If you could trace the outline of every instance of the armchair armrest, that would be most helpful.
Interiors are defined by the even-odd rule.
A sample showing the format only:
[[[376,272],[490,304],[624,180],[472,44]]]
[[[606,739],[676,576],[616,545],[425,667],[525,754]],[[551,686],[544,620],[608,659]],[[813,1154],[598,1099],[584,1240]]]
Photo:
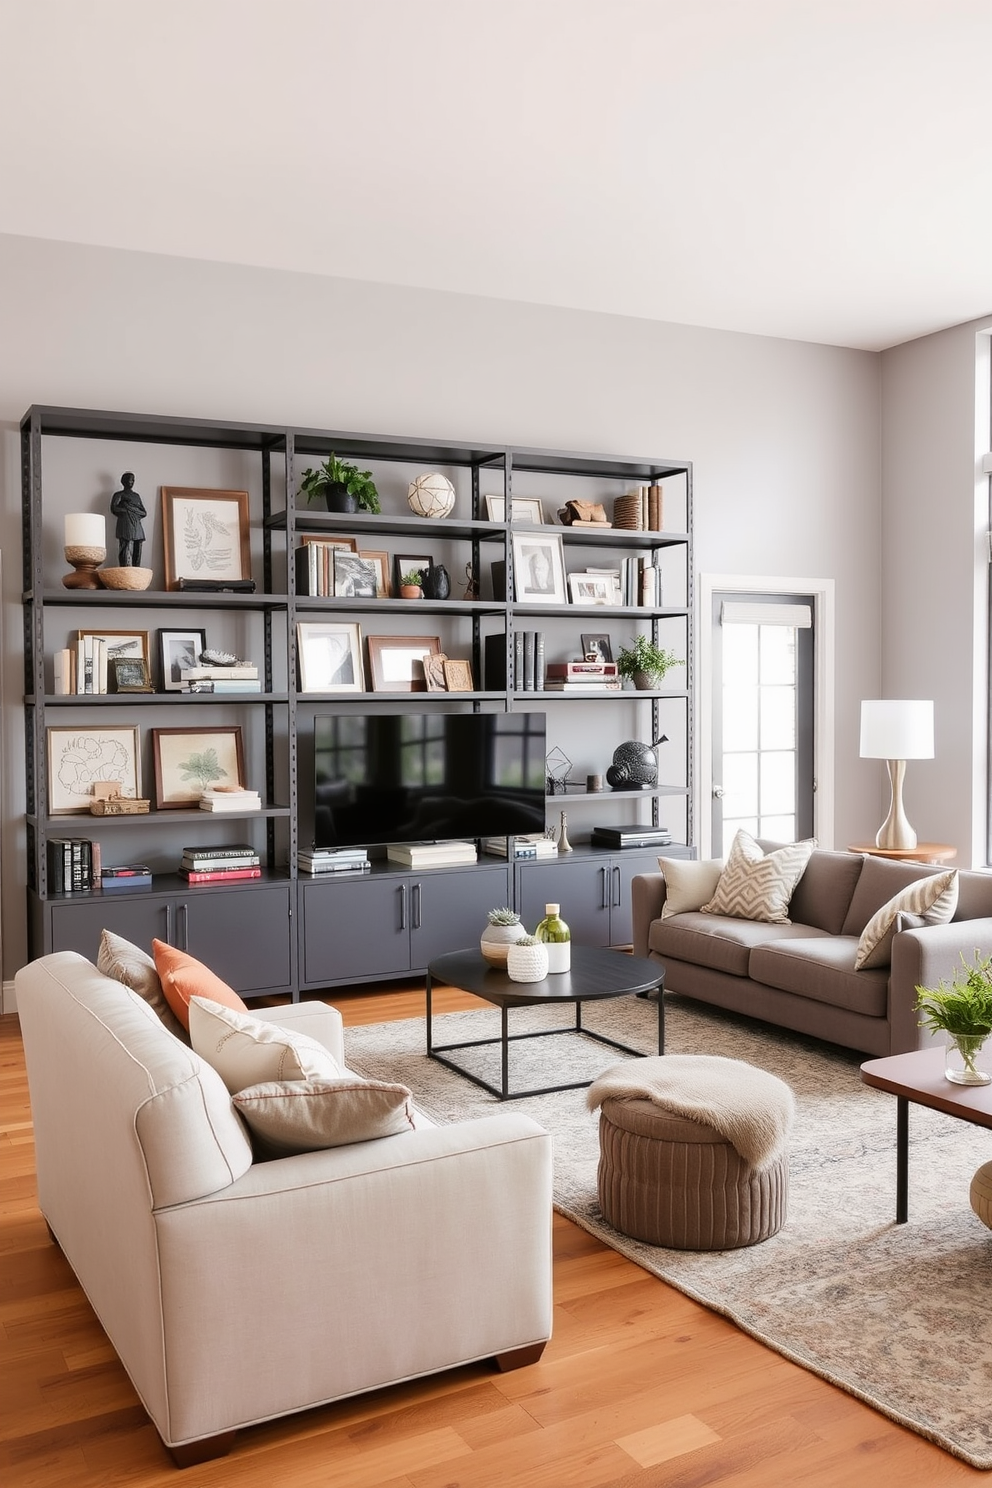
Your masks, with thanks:
[[[977,950],[983,954],[992,953],[992,918],[977,918],[901,931],[893,939],[889,988],[891,1053],[900,1053],[931,1045],[941,1040],[919,1026],[919,1016],[915,1009],[916,986],[935,987],[941,978],[950,979],[961,964],[961,955],[968,961]]]
[[[343,1020],[339,1011],[331,1005],[319,1002],[299,1002],[270,1007],[250,1009],[252,1016],[313,1038],[326,1047],[339,1064],[345,1065],[343,1030]]]
[[[663,873],[636,875],[631,881],[632,928],[633,955],[644,958],[648,957],[648,938],[651,923],[660,917],[667,892],[667,886]]]

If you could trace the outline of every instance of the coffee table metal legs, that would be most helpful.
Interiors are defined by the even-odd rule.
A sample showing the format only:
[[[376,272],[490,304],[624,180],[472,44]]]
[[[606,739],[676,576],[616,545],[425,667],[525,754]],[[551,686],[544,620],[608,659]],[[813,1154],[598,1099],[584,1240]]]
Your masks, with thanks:
[[[896,1224],[906,1223],[908,1219],[908,1149],[909,1127],[909,1100],[904,1097],[897,1097],[897,1175],[896,1198]]]

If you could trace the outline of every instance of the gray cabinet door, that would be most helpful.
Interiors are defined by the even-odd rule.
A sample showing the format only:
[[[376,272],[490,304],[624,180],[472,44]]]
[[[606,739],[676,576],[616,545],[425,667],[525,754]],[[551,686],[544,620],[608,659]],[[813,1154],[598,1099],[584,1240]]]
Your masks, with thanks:
[[[422,970],[434,959],[450,951],[477,946],[486,925],[488,910],[509,904],[510,887],[508,867],[496,865],[475,867],[469,872],[446,872],[438,869],[420,875],[411,882],[411,964],[413,969]]]
[[[642,853],[628,850],[614,855],[611,861],[610,874],[611,946],[629,946],[632,941],[631,880],[637,875],[658,872],[658,850]]]
[[[175,896],[175,942],[206,965],[243,996],[291,988],[292,978],[290,887],[289,882],[201,892],[195,890]]]
[[[102,930],[106,928],[150,953],[153,938],[171,941],[171,902],[168,896],[153,893],[126,895],[117,890],[82,898],[77,901],[65,900],[49,901],[45,907],[50,918],[51,951],[75,951],[96,963]]]
[[[545,905],[550,902],[559,902],[562,917],[568,925],[574,943],[607,948],[610,944],[611,900],[613,894],[611,869],[612,861],[608,856],[596,857],[583,855],[572,859],[517,864],[517,911],[530,934],[545,915]]]
[[[407,879],[390,875],[379,878],[372,876],[347,882],[300,881],[301,929],[301,980],[304,985],[317,986],[359,981],[401,973],[410,969],[410,888]]]

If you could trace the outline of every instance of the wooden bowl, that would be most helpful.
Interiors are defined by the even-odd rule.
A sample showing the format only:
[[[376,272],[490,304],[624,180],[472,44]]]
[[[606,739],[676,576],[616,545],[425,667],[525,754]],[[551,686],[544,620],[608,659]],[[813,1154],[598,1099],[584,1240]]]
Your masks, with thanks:
[[[98,571],[98,576],[105,587],[115,590],[145,590],[150,586],[154,571],[149,568],[133,566],[103,568]]]

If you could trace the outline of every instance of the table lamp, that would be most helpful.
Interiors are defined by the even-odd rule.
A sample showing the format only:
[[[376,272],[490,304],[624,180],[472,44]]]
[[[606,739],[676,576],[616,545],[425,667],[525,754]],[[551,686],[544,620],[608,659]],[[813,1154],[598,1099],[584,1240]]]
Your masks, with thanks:
[[[892,850],[913,850],[917,845],[917,835],[909,823],[903,808],[902,791],[907,759],[934,758],[933,702],[916,700],[868,700],[861,703],[860,757],[886,759],[891,789],[891,798],[888,816],[876,835],[876,847]]]
[[[72,566],[72,572],[63,577],[62,582],[65,588],[98,589],[103,586],[96,570],[106,557],[105,519],[103,515],[91,513],[75,513],[64,516],[64,553],[66,561]]]

